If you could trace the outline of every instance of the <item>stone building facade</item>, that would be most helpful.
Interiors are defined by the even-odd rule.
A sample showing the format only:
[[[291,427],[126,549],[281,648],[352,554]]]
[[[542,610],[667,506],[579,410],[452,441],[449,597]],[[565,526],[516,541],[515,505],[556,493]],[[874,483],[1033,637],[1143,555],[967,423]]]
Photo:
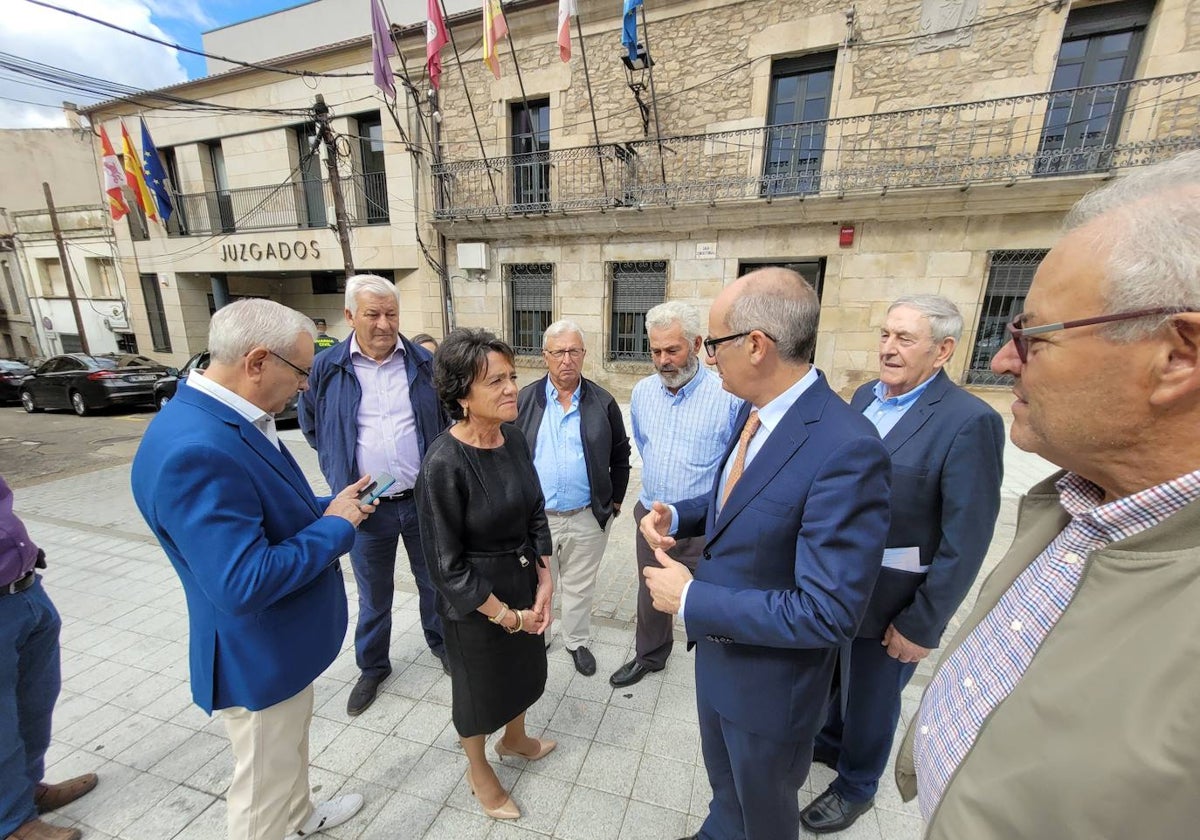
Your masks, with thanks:
[[[452,13],[439,93],[432,102],[424,72],[426,32],[421,24],[393,28],[402,56],[392,59],[402,96],[394,115],[372,84],[369,35],[223,72],[133,101],[104,103],[88,111],[111,134],[143,115],[158,146],[180,209],[167,226],[149,224],[148,236],[120,222],[115,234],[141,350],[179,362],[201,348],[212,308],[241,295],[267,295],[340,326],[342,256],[331,218],[326,148],[311,156],[314,98],[321,93],[331,111],[355,268],[391,275],[401,291],[404,331],[440,333],[450,325],[487,326],[514,342],[529,377],[541,370],[540,332],[553,319],[572,317],[588,334],[585,373],[621,395],[650,370],[642,316],[652,304],[677,297],[706,308],[725,283],[761,264],[789,264],[817,286],[823,303],[816,361],[843,394],[875,374],[878,329],[889,301],[906,292],[944,292],[964,310],[967,328],[949,373],[972,386],[996,385],[987,366],[1067,208],[1085,192],[1123,170],[1200,146],[1200,0],[1144,0],[1003,4],[981,0],[864,0],[836,6],[816,0],[653,0],[638,14],[638,59],[622,61],[620,2],[579,0],[569,63],[559,57],[556,0],[512,0],[503,4],[512,41],[500,44],[500,79],[481,62],[481,12]],[[271,16],[283,33],[287,11]],[[256,55],[279,55],[266,43]]]
[[[870,0],[836,7],[813,0],[659,0],[647,3],[637,31],[653,62],[651,72],[627,71],[621,57],[619,4],[581,0],[579,8],[588,61],[586,75],[575,27],[571,63],[561,62],[555,40],[555,2],[513,3],[507,17],[517,59],[503,49],[499,81],[470,53],[463,53],[463,80],[453,62],[445,72],[441,103],[444,162],[435,168],[444,196],[435,224],[448,238],[457,322],[496,328],[525,347],[531,368],[541,363],[521,327],[569,316],[589,335],[585,373],[622,393],[649,369],[636,310],[666,298],[688,299],[705,308],[725,283],[759,264],[790,264],[819,286],[823,305],[816,362],[844,394],[875,374],[878,330],[889,301],[905,293],[941,292],[963,310],[967,330],[948,372],[971,385],[995,385],[986,363],[1003,340],[1003,323],[1017,313],[1041,253],[1055,241],[1062,214],[1078,197],[1115,173],[1200,145],[1200,53],[1196,47],[1199,4],[1193,1],[991,4],[973,0]],[[477,43],[478,15],[454,23],[458,41]],[[456,261],[461,243],[470,266],[486,251],[487,271],[467,270]],[[647,107],[645,130],[633,87]]]

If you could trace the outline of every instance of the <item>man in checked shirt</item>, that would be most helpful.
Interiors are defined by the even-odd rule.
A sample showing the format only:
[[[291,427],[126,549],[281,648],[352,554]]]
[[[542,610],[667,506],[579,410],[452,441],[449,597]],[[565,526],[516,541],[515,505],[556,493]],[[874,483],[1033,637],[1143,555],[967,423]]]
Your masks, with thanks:
[[[699,312],[692,305],[671,300],[650,309],[645,317],[652,361],[657,372],[637,382],[631,394],[631,419],[634,439],[643,461],[642,486],[634,516],[638,585],[635,657],[610,676],[610,684],[618,688],[635,684],[647,674],[662,670],[673,648],[673,616],[654,609],[642,571],[647,565],[658,568],[654,553],[637,527],[655,499],[686,499],[709,491],[727,446],[739,430],[736,421],[744,401],[723,389],[720,377],[700,364],[699,354],[704,332]],[[705,544],[704,536],[680,539],[667,553],[693,571]]]
[[[1022,499],[1016,536],[1009,552],[983,586],[978,602],[944,655],[914,717],[897,762],[897,781],[906,799],[918,796],[930,840],[1010,840],[1014,838],[1175,840],[1195,836],[1200,818],[1200,670],[1196,664],[1200,635],[1200,150],[1130,174],[1081,200],[1067,217],[1065,235],[1043,260],[1007,343],[991,362],[994,371],[1015,377],[1011,440],[1063,467]]]

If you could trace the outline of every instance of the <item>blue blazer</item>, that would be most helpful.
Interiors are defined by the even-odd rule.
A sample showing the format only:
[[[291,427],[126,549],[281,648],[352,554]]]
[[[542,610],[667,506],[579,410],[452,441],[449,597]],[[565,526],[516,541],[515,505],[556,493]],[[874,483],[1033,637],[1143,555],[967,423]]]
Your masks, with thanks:
[[[887,454],[873,426],[832,392],[823,375],[791,407],[744,472],[718,516],[715,512],[720,473],[708,495],[676,503],[679,537],[707,534],[707,541],[686,598],[685,623],[689,640],[696,643],[697,701],[709,704],[723,717],[753,734],[791,741],[811,741],[823,718],[838,648],[854,637],[876,579],[888,528],[890,467]],[[724,464],[738,444],[736,436],[725,453]],[[737,424],[740,429],[751,408],[746,405]]]
[[[891,524],[886,547],[919,547],[924,573],[882,568],[858,636],[880,639],[890,623],[904,636],[922,647],[937,648],[946,626],[971,587],[989,547],[1000,505],[1005,429],[999,414],[986,403],[952,383],[941,370],[883,440],[892,461]],[[874,399],[873,382],[859,387],[850,404],[860,415]]]
[[[332,663],[341,647],[347,627],[346,595],[337,559],[353,545],[355,529],[343,518],[321,516],[330,499],[316,499],[296,462],[285,449],[277,451],[259,430],[230,408],[194,388],[182,388],[148,427],[131,467],[132,490],[137,506],[180,577],[188,604],[190,676],[194,701],[207,712],[236,705],[257,711],[298,694]]]

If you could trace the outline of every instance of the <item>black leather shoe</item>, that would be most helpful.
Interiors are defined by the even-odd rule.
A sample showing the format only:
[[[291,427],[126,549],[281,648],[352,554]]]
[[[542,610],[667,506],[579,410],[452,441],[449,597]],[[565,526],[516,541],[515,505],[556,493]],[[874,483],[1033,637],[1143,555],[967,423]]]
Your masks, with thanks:
[[[611,675],[609,682],[614,687],[620,688],[635,684],[648,674],[663,670],[659,668],[649,668],[640,664],[636,659],[627,663]]]
[[[573,659],[576,670],[581,674],[585,676],[591,676],[595,674],[596,670],[596,662],[594,657],[590,651],[586,646],[581,646],[573,650],[568,651]]]
[[[873,807],[873,798],[864,802],[849,803],[837,792],[829,788],[808,805],[800,814],[801,822],[807,830],[817,834],[838,832],[849,828],[856,820]]]
[[[375,701],[380,684],[391,674],[390,670],[382,675],[371,676],[362,674],[351,692],[347,704],[347,714],[352,717],[360,714],[368,708]]]

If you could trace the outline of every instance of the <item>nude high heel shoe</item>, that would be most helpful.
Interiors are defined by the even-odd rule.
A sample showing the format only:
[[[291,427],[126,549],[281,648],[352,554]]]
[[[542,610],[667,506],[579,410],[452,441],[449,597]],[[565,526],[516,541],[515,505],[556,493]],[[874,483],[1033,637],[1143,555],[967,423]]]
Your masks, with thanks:
[[[466,779],[472,794],[476,799],[481,809],[488,817],[499,820],[512,820],[521,818],[520,811],[510,796],[506,797],[505,801],[499,806],[495,808],[488,808],[479,800],[475,790],[469,766],[466,772]]]
[[[540,760],[556,748],[558,742],[551,740],[532,739],[538,742],[538,749],[533,753],[528,754],[519,752],[510,748],[500,740],[496,741],[494,747],[496,754],[501,760],[506,756],[516,757],[531,761]]]

